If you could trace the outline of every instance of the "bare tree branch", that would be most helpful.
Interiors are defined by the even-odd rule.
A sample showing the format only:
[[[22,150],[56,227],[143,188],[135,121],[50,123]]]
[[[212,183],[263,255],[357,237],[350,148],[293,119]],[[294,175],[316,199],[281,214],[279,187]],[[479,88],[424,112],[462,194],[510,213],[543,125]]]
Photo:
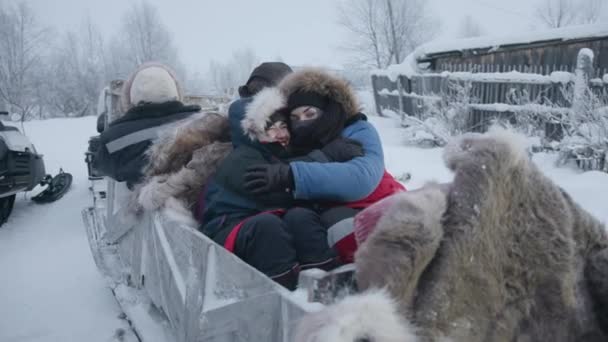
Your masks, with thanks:
[[[377,68],[384,68],[390,64],[402,62],[403,58],[422,43],[431,39],[437,31],[437,25],[429,15],[426,2],[422,0],[353,0],[340,3],[338,22],[351,37],[342,48],[351,54],[354,63]]]
[[[23,2],[15,5],[0,6],[0,100],[8,104],[9,110],[16,111],[22,119],[31,114],[36,105],[36,83],[37,69],[40,65],[40,57],[44,48],[49,33],[48,29],[39,27],[33,12],[27,3]]]
[[[600,21],[604,14],[605,0],[543,0],[536,8],[535,15],[541,22],[545,26],[549,28],[557,28],[579,24],[591,24]]]
[[[462,19],[460,26],[459,33],[460,38],[465,38],[478,37],[483,35],[483,31],[479,23],[474,20],[469,14]]]

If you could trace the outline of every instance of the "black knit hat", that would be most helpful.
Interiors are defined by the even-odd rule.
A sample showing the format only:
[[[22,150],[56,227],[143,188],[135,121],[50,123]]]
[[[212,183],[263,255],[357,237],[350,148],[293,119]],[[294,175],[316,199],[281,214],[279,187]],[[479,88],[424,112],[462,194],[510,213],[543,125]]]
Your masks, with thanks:
[[[302,91],[298,91],[289,96],[287,103],[287,110],[291,112],[293,110],[301,106],[313,106],[325,111],[327,106],[329,102],[328,98],[315,92]]]
[[[261,80],[264,86],[274,86],[280,82],[285,76],[293,71],[287,64],[280,62],[264,62],[255,68],[252,72],[245,85],[239,87],[238,92],[241,97],[250,97],[255,95],[261,88],[257,85],[257,91],[251,88],[250,84],[254,79]]]
[[[285,123],[286,124],[290,123],[289,122],[288,117],[289,117],[287,112],[283,110],[279,110],[271,115],[268,120],[267,122],[266,129],[280,121]]]
[[[255,77],[263,79],[267,81],[274,86],[285,77],[285,76],[294,71],[288,65],[282,62],[264,62],[255,68],[252,72],[246,84],[247,84]]]

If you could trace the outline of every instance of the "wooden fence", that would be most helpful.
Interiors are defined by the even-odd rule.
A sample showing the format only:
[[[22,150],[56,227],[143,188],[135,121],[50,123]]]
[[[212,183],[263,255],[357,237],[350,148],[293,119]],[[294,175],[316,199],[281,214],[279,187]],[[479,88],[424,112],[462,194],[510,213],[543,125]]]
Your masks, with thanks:
[[[485,131],[494,120],[499,119],[517,120],[518,113],[532,110],[543,110],[553,112],[559,115],[561,111],[569,109],[572,105],[570,96],[577,71],[565,66],[512,66],[460,64],[443,66],[446,71],[439,73],[424,73],[412,75],[400,75],[395,78],[380,74],[371,76],[377,113],[381,115],[388,109],[402,116],[407,115],[422,119],[430,104],[446,105],[453,100],[455,88],[466,87],[467,92],[468,110],[467,126],[469,131]],[[604,77],[605,70],[595,70],[591,69],[592,61],[588,61],[577,70],[588,82],[593,92],[608,99],[608,75]],[[562,136],[561,125],[553,122],[546,122],[545,127],[546,138],[559,140]]]
[[[472,72],[481,73],[510,72],[514,71],[523,73],[527,73],[545,75],[549,75],[554,72],[570,72],[574,74],[576,67],[572,65],[508,65],[486,64],[458,63],[441,63],[437,69],[438,72],[442,72],[446,71],[451,72]],[[601,78],[603,75],[608,73],[608,68],[596,68],[594,72],[593,78]]]

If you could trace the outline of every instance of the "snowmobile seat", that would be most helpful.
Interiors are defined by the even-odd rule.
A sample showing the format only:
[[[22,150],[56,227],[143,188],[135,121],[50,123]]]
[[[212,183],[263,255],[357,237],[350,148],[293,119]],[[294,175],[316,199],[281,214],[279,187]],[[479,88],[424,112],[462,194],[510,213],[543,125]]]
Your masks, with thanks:
[[[18,131],[20,130],[16,127],[12,126],[7,126],[0,122],[0,132],[13,131]]]

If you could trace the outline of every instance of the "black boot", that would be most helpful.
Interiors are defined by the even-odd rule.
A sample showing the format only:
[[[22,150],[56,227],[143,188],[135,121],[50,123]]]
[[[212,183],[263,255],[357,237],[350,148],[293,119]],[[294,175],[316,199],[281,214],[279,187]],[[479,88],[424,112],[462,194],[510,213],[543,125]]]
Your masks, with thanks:
[[[291,291],[293,291],[296,289],[298,282],[298,278],[300,271],[300,266],[296,265],[290,270],[280,274],[274,276],[270,276],[270,278],[279,284]]]
[[[328,256],[330,257],[324,258],[317,262],[303,262],[301,266],[301,270],[305,270],[310,269],[317,268],[328,272],[338,267],[343,265],[337,256]]]

